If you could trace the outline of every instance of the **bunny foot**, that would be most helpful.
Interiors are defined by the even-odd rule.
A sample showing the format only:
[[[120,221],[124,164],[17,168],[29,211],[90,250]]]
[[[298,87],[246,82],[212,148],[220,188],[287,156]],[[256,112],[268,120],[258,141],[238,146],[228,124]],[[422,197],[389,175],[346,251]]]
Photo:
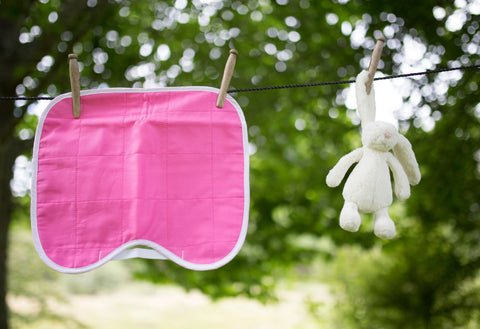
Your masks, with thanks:
[[[358,232],[361,222],[361,218],[356,204],[352,202],[345,202],[340,214],[340,227],[347,231],[354,232]]]
[[[392,239],[396,234],[395,224],[389,216],[388,213],[388,208],[384,208],[377,211],[374,216],[375,220],[374,225],[374,232],[377,237],[384,239]]]

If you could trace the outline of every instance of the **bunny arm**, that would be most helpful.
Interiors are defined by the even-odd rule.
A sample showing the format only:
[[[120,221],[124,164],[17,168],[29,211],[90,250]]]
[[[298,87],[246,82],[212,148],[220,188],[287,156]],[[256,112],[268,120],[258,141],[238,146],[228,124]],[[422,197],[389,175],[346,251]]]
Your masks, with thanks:
[[[409,180],[401,164],[398,160],[392,153],[388,152],[387,155],[387,163],[391,170],[393,174],[395,195],[401,200],[405,200],[409,198],[410,194],[410,187]]]
[[[363,148],[359,148],[343,156],[337,163],[329,172],[326,178],[326,182],[329,187],[335,187],[339,185],[348,170],[354,163],[359,162],[363,155]]]

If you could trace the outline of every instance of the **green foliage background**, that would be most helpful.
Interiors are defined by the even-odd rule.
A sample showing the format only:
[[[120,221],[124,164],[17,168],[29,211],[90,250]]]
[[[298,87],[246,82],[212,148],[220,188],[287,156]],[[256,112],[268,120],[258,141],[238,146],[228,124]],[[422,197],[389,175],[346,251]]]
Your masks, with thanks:
[[[249,128],[249,139],[256,151],[251,157],[251,205],[249,230],[245,246],[235,260],[218,270],[209,272],[186,271],[171,263],[148,261],[136,277],[157,282],[175,282],[187,288],[199,288],[213,297],[246,295],[266,300],[271,298],[276,280],[306,268],[319,259],[335,264],[333,283],[337,288],[341,315],[338,326],[356,328],[474,328],[479,319],[480,217],[479,163],[480,159],[480,109],[478,94],[479,70],[449,76],[432,75],[410,80],[403,92],[405,102],[418,109],[412,113],[399,113],[400,128],[413,144],[423,177],[407,202],[393,205],[399,236],[392,241],[381,241],[373,236],[369,218],[365,217],[360,233],[353,234],[340,230],[337,217],[342,206],[341,189],[328,189],[324,183],[326,174],[341,156],[361,144],[353,110],[346,108],[344,87],[332,86],[234,94],[243,109]],[[426,49],[420,63],[426,68],[479,64],[480,24],[479,1],[291,0],[231,1],[100,1],[38,1],[0,1],[4,37],[0,59],[2,94],[36,96],[45,93],[54,96],[68,91],[67,53],[77,53],[81,64],[82,88],[202,85],[219,86],[229,48],[235,47],[239,52],[231,88],[349,79],[367,66],[376,35],[382,32],[389,38],[379,67],[385,74],[402,73],[407,39]],[[2,138],[31,141],[37,117],[28,112],[29,102],[1,103]],[[28,199],[14,198],[18,211],[28,211]],[[354,43],[352,35],[363,31],[365,35],[361,44]],[[432,129],[422,129],[425,121],[434,122]],[[452,17],[459,19],[460,25],[452,27]],[[298,122],[304,123],[304,129],[296,129]],[[17,153],[29,153],[26,147]]]

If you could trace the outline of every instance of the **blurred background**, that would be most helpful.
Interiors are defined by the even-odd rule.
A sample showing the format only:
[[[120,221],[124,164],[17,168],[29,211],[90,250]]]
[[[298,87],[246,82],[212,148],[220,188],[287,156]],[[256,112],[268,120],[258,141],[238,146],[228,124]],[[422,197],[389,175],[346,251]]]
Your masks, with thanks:
[[[216,271],[192,272],[167,261],[135,260],[112,262],[94,272],[78,275],[64,275],[54,272],[41,262],[33,247],[29,221],[31,153],[37,120],[49,101],[0,101],[0,328],[410,328],[480,328],[480,77],[478,69],[450,72],[375,82],[378,118],[395,123],[412,144],[422,171],[422,181],[412,189],[412,196],[405,202],[395,201],[389,211],[397,226],[397,237],[387,242],[374,237],[372,216],[365,214],[359,233],[344,232],[337,224],[342,203],[341,188],[329,189],[324,182],[328,172],[341,156],[361,145],[358,118],[351,84],[231,94],[243,108],[249,131],[251,171],[251,202],[249,230],[244,247],[233,261]],[[70,91],[67,54],[78,54],[82,89],[204,85],[218,88],[230,47],[239,51],[231,89],[351,79],[368,66],[377,35],[383,34],[387,38],[377,76],[480,64],[480,0],[402,0],[271,0],[249,1],[181,0],[169,1],[87,0],[0,0],[0,96],[55,96]]]

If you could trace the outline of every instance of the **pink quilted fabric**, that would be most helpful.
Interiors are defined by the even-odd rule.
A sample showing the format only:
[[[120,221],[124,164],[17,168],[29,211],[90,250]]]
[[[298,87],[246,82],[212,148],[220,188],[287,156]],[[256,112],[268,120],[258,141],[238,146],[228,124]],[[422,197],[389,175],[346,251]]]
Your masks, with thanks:
[[[35,245],[41,258],[53,269],[67,273],[78,273],[94,269],[110,260],[135,257],[169,259],[187,268],[201,270],[218,268],[232,259],[239,251],[245,239],[248,221],[249,196],[247,128],[242,111],[234,99],[228,96],[223,109],[215,107],[218,89],[206,87],[182,87],[151,90],[139,89],[111,89],[81,92],[81,118],[73,119],[71,94],[62,95],[53,100],[43,114],[37,128],[33,158],[34,170],[31,211],[32,229]]]

